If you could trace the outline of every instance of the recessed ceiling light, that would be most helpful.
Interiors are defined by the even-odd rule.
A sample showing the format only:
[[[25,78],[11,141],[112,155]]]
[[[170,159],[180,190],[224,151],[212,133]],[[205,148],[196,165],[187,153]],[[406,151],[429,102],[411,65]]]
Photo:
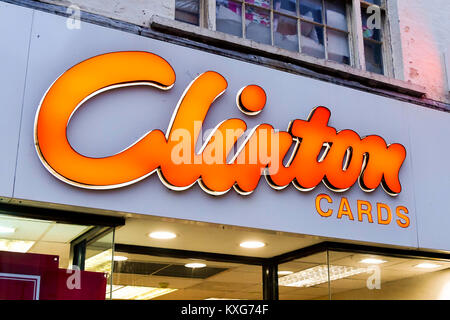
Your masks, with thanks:
[[[260,248],[265,246],[265,243],[258,241],[247,241],[240,243],[240,246],[244,248],[254,249],[256,248]]]
[[[176,234],[171,232],[165,231],[157,231],[149,234],[150,237],[154,239],[161,239],[163,240],[172,239],[176,237]]]
[[[387,262],[387,261],[379,259],[373,258],[368,258],[361,260],[360,263],[369,264],[382,264],[386,262]]]
[[[124,256],[117,256],[115,255],[113,259],[115,261],[124,261],[128,260],[128,257]]]
[[[415,266],[416,268],[427,269],[432,269],[440,267],[441,265],[436,264],[432,263],[421,263]]]
[[[285,270],[286,271],[278,271],[278,275],[281,276],[283,276],[293,274],[293,271],[289,271]]]
[[[279,286],[298,287],[309,287],[318,285],[324,283],[326,283],[331,280],[332,281],[349,277],[359,274],[367,272],[367,268],[358,268],[345,266],[323,265],[318,266],[314,267],[279,278]]]
[[[11,227],[1,226],[0,227],[0,233],[14,233],[16,229]]]
[[[184,267],[191,268],[201,268],[206,267],[206,264],[202,263],[189,263],[184,265],[186,266]]]
[[[18,252],[25,253],[33,246],[35,242],[33,241],[12,240],[6,239],[0,239],[0,251]]]

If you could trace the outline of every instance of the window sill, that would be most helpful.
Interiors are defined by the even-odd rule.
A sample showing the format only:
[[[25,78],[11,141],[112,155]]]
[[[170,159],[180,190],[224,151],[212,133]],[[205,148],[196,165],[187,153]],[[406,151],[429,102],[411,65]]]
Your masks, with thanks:
[[[150,21],[150,27],[156,31],[160,31],[187,38],[225,49],[257,55],[301,66],[321,74],[329,75],[351,81],[356,81],[371,88],[375,88],[392,91],[416,97],[423,97],[426,92],[425,87],[413,84],[400,80],[377,74],[358,69],[331,61],[315,58],[298,52],[294,52],[231,35],[224,33],[203,28],[178,21],[154,15]]]

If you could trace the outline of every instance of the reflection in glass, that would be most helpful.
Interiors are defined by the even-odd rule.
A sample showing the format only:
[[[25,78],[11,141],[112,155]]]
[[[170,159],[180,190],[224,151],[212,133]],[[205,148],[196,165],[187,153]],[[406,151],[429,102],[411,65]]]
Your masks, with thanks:
[[[368,25],[368,21],[370,17],[366,12],[364,8],[361,8],[362,16],[362,22],[363,34],[364,38],[373,39],[371,40],[381,41],[381,29],[377,28],[372,25]]]
[[[391,300],[409,300],[424,299],[428,300],[441,299],[449,299],[448,293],[445,288],[450,282],[450,262],[441,260],[428,260],[364,254],[348,252],[340,252],[330,251],[329,256],[330,266],[337,265],[347,268],[365,270],[363,272],[330,282],[331,296],[332,300],[370,300],[374,299]],[[368,258],[372,259],[376,258],[384,263],[377,264],[363,263]]]
[[[296,11],[296,1],[294,0],[274,0],[273,2],[273,6],[274,10],[285,13],[290,15],[297,16]]]
[[[325,2],[326,12],[326,24],[334,28],[346,31],[348,30],[347,19],[346,8],[345,1],[339,0],[328,0]]]
[[[270,18],[270,14],[268,10],[261,9],[251,6],[246,6],[245,18],[246,28],[246,38],[252,40],[262,43],[268,44],[272,43],[271,39]]]
[[[114,270],[112,292],[112,299],[123,299],[146,300],[154,299],[165,300],[236,299],[245,299],[258,300],[262,298],[262,286],[261,267],[232,263],[227,263],[180,258],[159,257],[147,255],[133,254],[125,252],[117,252],[122,256],[127,256],[127,260],[114,262]],[[205,267],[192,268],[185,266],[194,263],[203,263]]]
[[[278,266],[279,299],[287,300],[375,300],[450,300],[450,261],[441,259],[430,260],[423,258],[416,258],[356,252],[336,251],[324,251],[283,263]]]
[[[113,254],[114,238],[114,230],[106,235],[99,239],[91,243],[86,246],[85,263],[85,271],[104,272],[107,276],[107,282],[106,299],[110,299],[110,290],[112,283]]]
[[[274,45],[291,51],[298,51],[299,47],[298,48],[297,25],[297,19],[284,16],[278,14],[274,14]]]
[[[237,36],[242,37],[242,9],[241,4],[233,1],[221,0],[216,0],[216,30]]]
[[[301,0],[299,4],[300,8],[300,13],[301,17],[318,23],[323,23],[323,21],[322,14],[323,16],[322,7],[322,0]]]
[[[383,0],[365,0],[366,2],[371,3],[376,5],[381,6],[381,1]]]
[[[325,58],[325,52],[323,38],[323,27],[314,25],[315,24],[307,23],[302,21],[300,27],[301,25],[301,43],[302,53],[322,59]]]
[[[370,72],[378,73],[379,74],[383,74],[384,72],[383,66],[382,51],[382,44],[379,44],[374,42],[368,41],[364,41],[364,49],[366,64],[366,70]]]
[[[350,64],[350,58],[348,38],[347,34],[345,33],[328,29],[327,32],[327,41],[328,59],[340,63],[346,64]]]
[[[175,20],[181,21],[195,25],[199,25],[199,0],[176,0],[175,3]]]
[[[327,299],[329,295],[328,289],[327,258],[326,252],[322,252],[301,258],[285,263],[278,265],[279,300],[299,300],[322,299]]]
[[[270,0],[245,0],[246,3],[253,4],[253,5],[265,8],[270,8]]]

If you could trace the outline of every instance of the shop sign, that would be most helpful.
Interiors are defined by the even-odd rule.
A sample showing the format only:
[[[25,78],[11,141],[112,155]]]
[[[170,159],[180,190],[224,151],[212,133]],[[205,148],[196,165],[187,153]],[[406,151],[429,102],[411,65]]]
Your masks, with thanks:
[[[202,73],[187,87],[174,110],[171,121],[166,132],[152,130],[126,149],[114,155],[102,158],[87,157],[74,150],[67,139],[67,127],[72,116],[85,102],[102,92],[129,86],[150,86],[163,90],[170,90],[176,81],[175,72],[168,62],[154,53],[131,51],[104,54],[85,60],[66,71],[53,83],[43,97],[35,118],[34,141],[39,158],[48,171],[60,180],[75,186],[90,189],[111,189],[130,185],[156,173],[164,185],[173,190],[182,191],[198,183],[205,192],[215,195],[221,195],[233,188],[241,194],[248,195],[256,189],[262,175],[273,189],[281,190],[291,184],[301,191],[311,191],[321,182],[334,192],[344,192],[357,183],[364,192],[372,192],[380,186],[391,196],[397,196],[402,190],[398,174],[407,154],[403,145],[397,143],[389,144],[380,136],[373,135],[362,137],[352,130],[338,130],[328,125],[331,115],[330,109],[322,106],[313,108],[306,120],[297,119],[290,122],[287,131],[280,131],[265,123],[249,129],[242,119],[225,119],[214,128],[208,138],[200,144],[202,125],[211,106],[227,89],[227,80],[217,72],[209,71]],[[266,105],[266,93],[260,86],[252,84],[245,87],[236,93],[236,105],[247,116],[256,117]],[[327,212],[319,211],[326,216]]]

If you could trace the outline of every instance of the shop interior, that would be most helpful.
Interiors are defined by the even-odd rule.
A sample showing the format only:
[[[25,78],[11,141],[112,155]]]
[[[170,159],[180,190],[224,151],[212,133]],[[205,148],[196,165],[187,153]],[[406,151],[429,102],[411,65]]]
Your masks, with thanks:
[[[407,299],[450,299],[450,255],[445,253],[425,252],[336,241],[318,237],[181,220],[135,215],[110,220],[109,217],[86,219],[82,216],[72,221],[79,213],[61,214],[59,221],[44,219],[42,215],[27,214],[22,207],[21,212],[7,212],[1,209],[0,222],[0,251],[54,255],[59,257],[59,267],[71,269],[75,265],[82,270],[105,274],[108,280],[105,290],[105,299],[168,300],[242,299],[247,300],[275,299],[286,300]]]

